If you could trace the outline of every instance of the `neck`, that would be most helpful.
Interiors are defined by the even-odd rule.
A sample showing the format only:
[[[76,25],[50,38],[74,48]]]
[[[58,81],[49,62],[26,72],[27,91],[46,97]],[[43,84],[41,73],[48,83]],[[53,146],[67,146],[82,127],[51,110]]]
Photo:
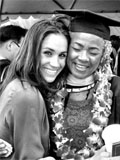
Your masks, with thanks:
[[[81,79],[79,79],[75,77],[71,74],[70,73],[67,80],[67,84],[75,86],[83,86],[88,85],[94,82],[94,76],[92,75],[88,77]]]

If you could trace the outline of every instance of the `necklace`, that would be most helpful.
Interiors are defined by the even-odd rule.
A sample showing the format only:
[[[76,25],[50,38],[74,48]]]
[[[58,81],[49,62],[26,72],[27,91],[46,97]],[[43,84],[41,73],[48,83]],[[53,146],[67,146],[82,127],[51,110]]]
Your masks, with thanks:
[[[77,92],[75,93],[80,92],[87,90],[88,90],[94,87],[95,83],[92,83],[92,84],[85,86],[73,86],[67,85],[66,88],[67,92]]]
[[[96,150],[100,148],[103,144],[103,141],[101,137],[102,130],[106,127],[108,122],[108,118],[111,113],[112,96],[112,92],[110,89],[111,85],[109,82],[112,76],[112,72],[110,68],[110,60],[111,46],[109,42],[105,40],[105,52],[101,60],[101,62],[97,70],[94,75],[95,77],[95,81],[97,82],[94,87],[94,90],[92,98],[93,102],[93,108],[91,112],[93,113],[93,116],[88,128],[87,129],[83,131],[86,135],[86,143],[83,149],[79,150],[80,151],[76,152],[74,147],[72,150],[70,145],[71,141],[75,141],[72,139],[68,139],[66,135],[66,131],[63,124],[64,124],[64,107],[65,97],[66,97],[68,93],[66,88],[62,88],[61,90],[57,92],[55,96],[52,100],[51,102],[51,106],[50,106],[53,112],[54,113],[50,115],[54,123],[53,128],[54,138],[53,140],[56,146],[55,152],[58,157],[62,157],[60,159],[66,160],[71,158],[75,159],[79,156],[79,159],[84,159],[93,156]]]

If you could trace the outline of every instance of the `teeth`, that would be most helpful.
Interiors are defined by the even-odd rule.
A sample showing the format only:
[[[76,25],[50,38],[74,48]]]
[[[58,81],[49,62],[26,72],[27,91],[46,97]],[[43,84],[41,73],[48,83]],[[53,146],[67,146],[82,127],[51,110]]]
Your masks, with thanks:
[[[57,71],[55,69],[55,71],[48,69],[46,69],[46,71],[47,73],[52,75],[56,74]]]
[[[76,69],[81,70],[83,71],[87,69],[87,67],[86,66],[76,65]]]

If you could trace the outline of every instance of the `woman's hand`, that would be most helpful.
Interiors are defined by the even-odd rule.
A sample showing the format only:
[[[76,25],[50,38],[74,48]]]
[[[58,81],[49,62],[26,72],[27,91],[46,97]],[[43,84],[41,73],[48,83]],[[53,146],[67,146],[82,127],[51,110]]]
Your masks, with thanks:
[[[7,156],[11,155],[12,151],[12,146],[7,142],[2,139],[0,139],[0,157],[9,157]]]

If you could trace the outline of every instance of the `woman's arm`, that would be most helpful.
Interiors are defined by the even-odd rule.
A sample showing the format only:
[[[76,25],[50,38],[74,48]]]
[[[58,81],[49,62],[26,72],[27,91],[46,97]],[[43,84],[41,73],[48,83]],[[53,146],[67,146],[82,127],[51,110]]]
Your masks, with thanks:
[[[45,105],[41,95],[35,95],[38,93],[31,95],[31,94],[27,92],[28,93],[21,93],[23,94],[16,95],[16,98],[12,105],[14,108],[12,111],[13,121],[14,119],[13,124],[15,126],[10,127],[12,128],[14,127],[14,133],[13,131],[14,141],[14,148],[15,150],[14,155],[15,159],[19,160],[24,159],[32,160],[40,158],[43,158],[48,150],[49,140],[49,130],[48,121],[45,110]]]
[[[37,91],[31,87],[26,88],[22,90],[19,86],[19,90],[15,88],[15,90],[10,94],[9,95],[8,91],[2,96],[0,100],[1,108],[2,108],[0,112],[2,123],[0,126],[0,138],[4,139],[5,140],[11,144],[13,148],[13,151],[11,157],[12,160],[20,160],[24,159],[29,160],[34,160],[49,156],[48,155],[49,145],[49,127],[48,118],[47,116],[45,104],[41,94]]]

